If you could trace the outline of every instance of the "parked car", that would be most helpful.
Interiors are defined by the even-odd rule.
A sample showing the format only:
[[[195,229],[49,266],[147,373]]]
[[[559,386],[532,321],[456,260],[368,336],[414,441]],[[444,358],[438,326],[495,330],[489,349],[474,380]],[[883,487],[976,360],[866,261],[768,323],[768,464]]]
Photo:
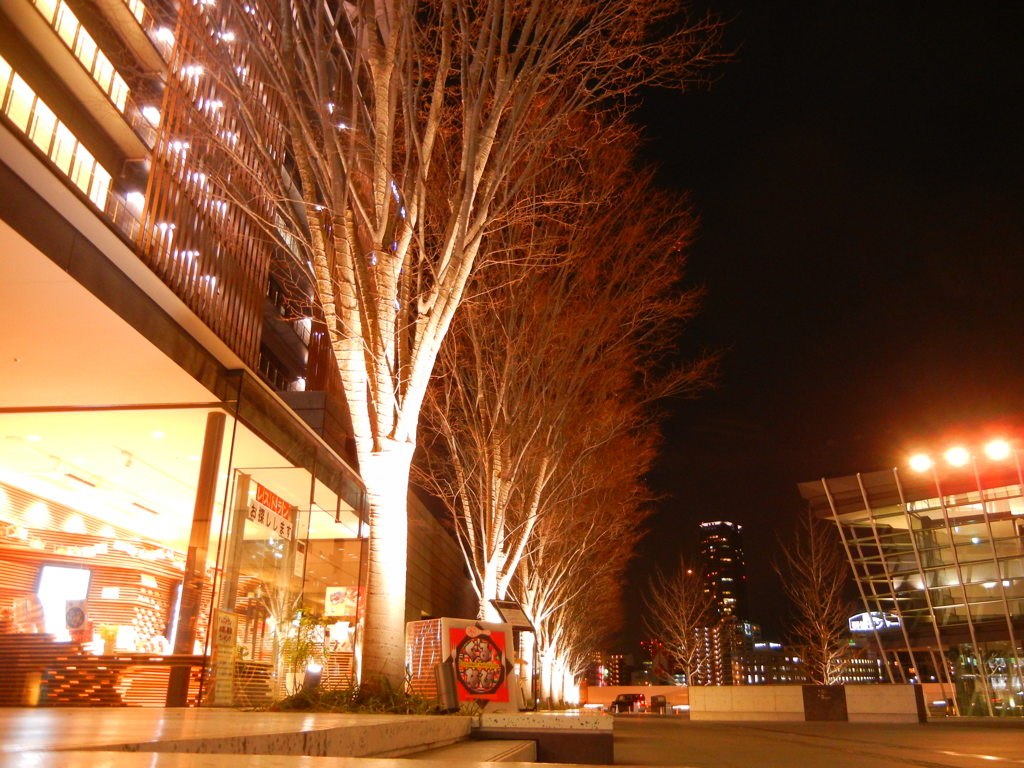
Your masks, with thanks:
[[[612,713],[632,712],[635,711],[642,712],[646,711],[646,696],[641,693],[624,693],[616,696],[610,707]]]

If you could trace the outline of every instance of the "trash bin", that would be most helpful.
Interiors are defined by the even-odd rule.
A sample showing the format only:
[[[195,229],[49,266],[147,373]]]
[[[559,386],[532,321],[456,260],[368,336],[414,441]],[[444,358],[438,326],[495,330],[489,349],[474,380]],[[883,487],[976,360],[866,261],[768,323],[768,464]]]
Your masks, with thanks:
[[[653,695],[651,698],[651,712],[661,714],[667,714],[667,701],[665,695]]]

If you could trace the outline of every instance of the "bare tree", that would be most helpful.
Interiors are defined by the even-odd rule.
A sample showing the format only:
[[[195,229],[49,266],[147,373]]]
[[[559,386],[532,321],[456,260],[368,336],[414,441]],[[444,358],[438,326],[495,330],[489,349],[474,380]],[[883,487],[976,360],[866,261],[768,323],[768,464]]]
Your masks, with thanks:
[[[645,626],[650,633],[664,642],[674,662],[683,670],[688,685],[698,678],[703,646],[697,631],[716,623],[712,595],[706,591],[701,572],[681,557],[674,570],[667,572],[660,569],[654,572],[647,587],[645,598]]]
[[[653,402],[667,395],[694,392],[707,383],[712,357],[672,367],[660,364],[673,344],[680,323],[696,312],[699,293],[680,288],[684,255],[694,224],[684,204],[653,187],[650,172],[636,171],[632,164],[632,135],[616,134],[619,143],[608,144],[581,167],[592,195],[577,195],[575,203],[550,206],[547,217],[528,219],[495,235],[510,259],[548,261],[550,265],[513,279],[512,267],[492,267],[473,285],[480,293],[465,304],[443,351],[426,418],[440,438],[427,454],[421,481],[448,505],[480,600],[480,617],[493,618],[490,600],[504,598],[541,519],[547,514],[568,515],[567,497],[580,494],[574,486],[591,454],[626,433],[656,433]],[[581,165],[564,168],[569,176],[580,177]]]
[[[327,335],[347,407],[369,508],[371,529],[363,676],[401,679],[403,663],[407,485],[422,401],[439,349],[474,271],[488,258],[483,238],[514,211],[520,194],[543,169],[552,140],[575,117],[590,109],[619,114],[640,85],[692,82],[713,57],[720,27],[714,19],[686,19],[675,0],[328,0],[320,3],[250,0],[246,3],[182,3],[174,72],[190,84],[181,99],[196,106],[189,125],[179,125],[177,151],[188,151],[206,190],[257,220],[281,254],[294,262]],[[239,130],[249,137],[244,154],[233,151]]]
[[[625,433],[601,446],[575,468],[568,492],[558,505],[558,513],[540,519],[532,543],[517,572],[513,590],[537,629],[542,700],[555,702],[563,700],[566,678],[578,676],[584,669],[589,653],[601,646],[601,641],[618,628],[622,620],[621,601],[624,573],[642,531],[640,526],[648,511],[649,496],[641,482],[654,454],[655,437]]]
[[[815,684],[826,685],[837,683],[841,677],[848,651],[845,632],[852,605],[846,594],[850,576],[845,556],[835,531],[828,523],[807,514],[800,517],[792,540],[781,545],[781,559],[773,564],[782,581],[784,591],[793,607],[794,617],[790,625],[790,639],[800,650],[808,680]]]

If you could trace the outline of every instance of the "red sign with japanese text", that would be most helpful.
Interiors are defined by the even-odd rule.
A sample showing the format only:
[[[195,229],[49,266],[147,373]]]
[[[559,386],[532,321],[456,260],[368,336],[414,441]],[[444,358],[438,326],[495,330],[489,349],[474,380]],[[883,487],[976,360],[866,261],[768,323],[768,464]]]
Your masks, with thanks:
[[[291,506],[283,499],[257,483],[255,496],[247,511],[248,519],[268,528],[282,538],[287,539],[292,539],[293,526],[291,519]]]

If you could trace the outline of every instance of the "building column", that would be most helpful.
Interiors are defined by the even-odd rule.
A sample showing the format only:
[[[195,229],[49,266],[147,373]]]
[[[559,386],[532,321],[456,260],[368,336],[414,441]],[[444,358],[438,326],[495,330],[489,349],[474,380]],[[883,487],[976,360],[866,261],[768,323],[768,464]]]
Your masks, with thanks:
[[[176,635],[173,639],[173,654],[178,655],[192,654],[196,639],[196,624],[200,612],[202,591],[205,585],[205,575],[212,518],[226,418],[224,412],[214,411],[208,414],[195,501],[192,524],[181,593]],[[171,667],[166,702],[167,707],[187,706],[190,666]]]

